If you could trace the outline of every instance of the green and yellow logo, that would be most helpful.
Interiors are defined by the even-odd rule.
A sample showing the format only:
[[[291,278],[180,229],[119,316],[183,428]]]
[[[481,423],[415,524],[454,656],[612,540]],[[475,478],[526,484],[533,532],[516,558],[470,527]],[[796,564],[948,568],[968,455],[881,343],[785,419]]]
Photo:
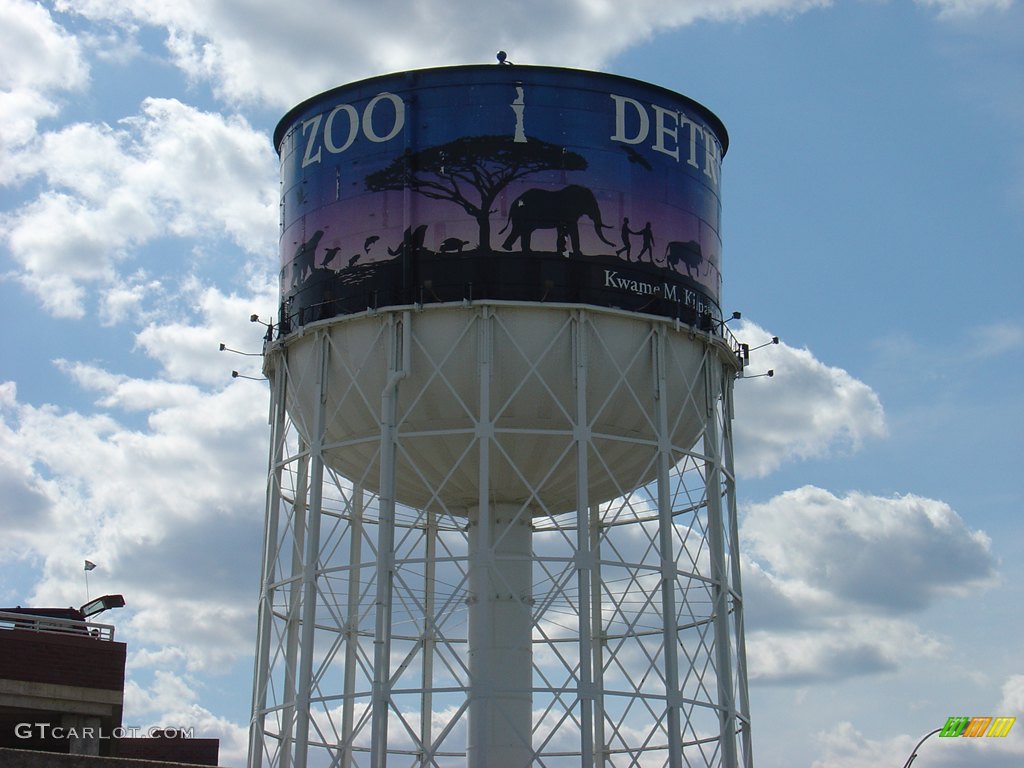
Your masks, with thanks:
[[[1016,717],[984,717],[950,716],[938,735],[941,737],[1006,737],[1015,722]]]

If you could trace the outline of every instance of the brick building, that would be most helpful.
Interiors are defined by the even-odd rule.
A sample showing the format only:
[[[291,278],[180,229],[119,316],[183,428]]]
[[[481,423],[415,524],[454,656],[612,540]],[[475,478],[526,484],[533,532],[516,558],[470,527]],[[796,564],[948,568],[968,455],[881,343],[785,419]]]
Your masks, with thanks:
[[[172,764],[217,766],[219,753],[218,739],[187,738],[180,732],[168,731],[140,734],[122,725],[126,645],[114,640],[114,626],[87,621],[81,609],[34,609],[18,608],[0,610],[0,765],[62,766],[70,764],[56,754],[81,756],[85,762],[75,761],[75,766],[108,766],[113,764],[130,766],[136,758]],[[44,753],[32,756],[25,752]]]

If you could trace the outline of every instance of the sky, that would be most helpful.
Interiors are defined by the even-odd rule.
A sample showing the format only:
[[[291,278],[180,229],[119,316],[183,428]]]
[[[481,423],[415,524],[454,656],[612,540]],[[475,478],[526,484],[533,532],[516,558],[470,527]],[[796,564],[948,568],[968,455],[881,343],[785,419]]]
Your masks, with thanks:
[[[121,592],[129,605],[110,618],[129,650],[124,724],[178,726],[221,739],[221,763],[242,766],[250,699],[268,432],[268,389],[258,379],[261,359],[218,350],[259,351],[263,329],[248,316],[270,318],[277,304],[278,168],[271,133],[288,108],[329,87],[408,68],[493,61],[501,48],[512,62],[593,69],[648,81],[695,98],[723,119],[731,140],[723,164],[723,310],[743,312],[731,328],[753,347],[777,334],[782,342],[754,352],[748,374],[774,369],[775,376],[736,381],[736,440],[754,759],[761,768],[864,768],[904,764],[916,741],[954,715],[1024,715],[1024,666],[1018,656],[1024,623],[1022,387],[1024,330],[1024,5],[1013,0],[633,0],[404,1],[134,0],[0,0],[0,321],[7,330],[0,345],[0,605],[81,605],[89,594]],[[929,739],[914,766],[1018,766],[1024,758],[1024,724],[1003,740]]]

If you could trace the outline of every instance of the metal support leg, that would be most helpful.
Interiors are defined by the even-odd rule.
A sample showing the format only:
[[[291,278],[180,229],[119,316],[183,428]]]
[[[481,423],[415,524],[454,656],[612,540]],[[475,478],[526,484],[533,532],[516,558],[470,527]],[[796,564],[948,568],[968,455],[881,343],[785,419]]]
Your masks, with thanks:
[[[706,364],[708,407],[705,452],[707,456],[705,476],[708,516],[708,536],[712,591],[715,644],[715,668],[718,687],[718,700],[722,765],[728,768],[737,767],[736,740],[736,715],[733,682],[729,571],[726,564],[722,504],[721,448],[719,430],[719,416],[721,385],[721,371],[708,360]]]

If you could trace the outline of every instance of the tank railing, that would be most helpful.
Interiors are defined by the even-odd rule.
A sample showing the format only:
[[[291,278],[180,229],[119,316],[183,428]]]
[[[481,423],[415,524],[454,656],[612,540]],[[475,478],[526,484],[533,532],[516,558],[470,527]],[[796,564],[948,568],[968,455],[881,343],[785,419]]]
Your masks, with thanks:
[[[264,346],[264,352],[272,339],[280,339],[295,330],[311,323],[360,312],[377,310],[381,305],[380,296],[376,290],[357,300],[354,296],[338,299],[331,299],[299,308],[288,312],[290,301],[282,303],[278,325],[269,325]],[[724,320],[716,318],[710,314],[698,314],[696,310],[676,300],[674,313],[666,314],[656,312],[650,313],[668,319],[674,319],[694,330],[719,335],[742,366],[742,346]],[[418,306],[431,303],[444,303],[444,299],[426,296],[422,285],[417,300],[414,304]],[[463,301],[473,301],[473,284],[467,283]],[[385,300],[384,304],[389,307],[406,306],[400,302]],[[634,310],[641,315],[644,309]]]
[[[745,362],[743,350],[743,346],[736,338],[731,329],[727,325],[725,320],[719,322],[719,326],[718,331],[722,338],[736,357],[741,370]]]
[[[80,637],[84,636],[99,640],[110,641],[114,640],[114,626],[90,622],[20,613],[0,611],[0,630],[24,630],[46,634],[72,635]]]
[[[328,300],[301,307],[295,311],[281,312],[278,325],[274,326],[274,338],[281,339],[293,330],[317,321],[379,309],[382,305],[391,308],[412,305],[419,306],[436,303],[454,303],[461,299],[428,298],[422,294],[415,302],[381,301],[377,292],[372,292],[362,301],[356,301],[354,297]],[[680,301],[674,301],[675,311],[668,313],[646,311],[647,307],[624,310],[638,314],[650,314],[671,320],[675,319],[686,325],[703,332],[713,332],[719,334],[729,342],[729,346],[739,352],[739,345],[723,321],[709,314],[699,314],[694,310],[685,306]],[[479,301],[507,301],[528,303],[529,299],[509,299],[497,297],[487,297]],[[473,303],[472,284],[467,284],[466,294],[460,301]],[[605,305],[582,301],[559,301],[560,304],[583,304],[601,308]],[[612,305],[607,305],[608,309],[621,309]],[[660,299],[662,303],[668,299]]]

